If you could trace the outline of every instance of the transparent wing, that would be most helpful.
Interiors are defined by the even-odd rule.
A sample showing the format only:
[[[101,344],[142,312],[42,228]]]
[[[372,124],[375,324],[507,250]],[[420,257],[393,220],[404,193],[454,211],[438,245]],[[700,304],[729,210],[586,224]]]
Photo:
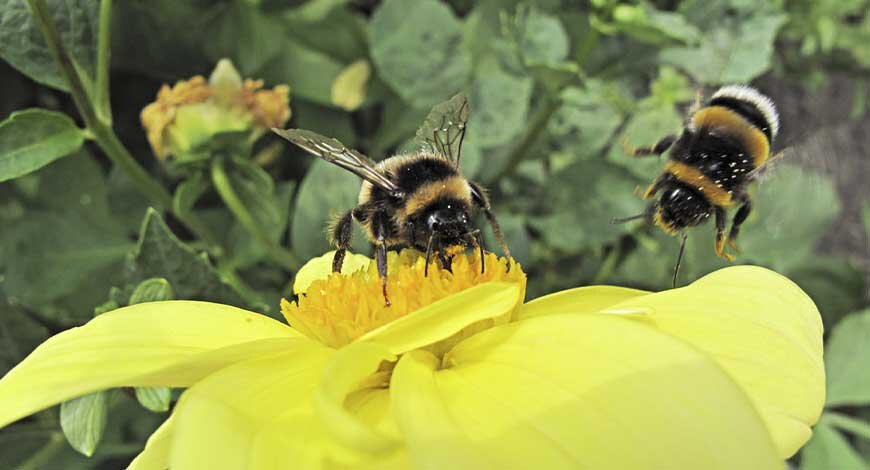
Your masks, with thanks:
[[[457,94],[449,100],[434,106],[419,129],[416,134],[416,140],[426,149],[449,160],[458,169],[461,156],[461,150],[466,131],[469,114],[469,103],[464,94]]]
[[[386,175],[376,169],[373,161],[355,150],[346,147],[336,139],[326,137],[311,131],[299,129],[281,129],[273,128],[272,131],[312,154],[349,171],[378,187],[395,194],[399,193],[399,187]]]
[[[748,173],[748,179],[751,181],[763,181],[770,177],[772,171],[787,157],[791,158],[796,155],[796,149],[792,147],[788,147],[772,155],[760,166]]]

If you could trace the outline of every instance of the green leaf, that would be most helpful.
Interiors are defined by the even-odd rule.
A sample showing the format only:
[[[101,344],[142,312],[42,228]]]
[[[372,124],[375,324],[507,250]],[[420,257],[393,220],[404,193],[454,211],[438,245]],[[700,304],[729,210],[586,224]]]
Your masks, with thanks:
[[[136,284],[153,277],[161,277],[166,279],[174,289],[177,298],[181,299],[204,300],[242,306],[247,305],[230,285],[224,282],[205,254],[199,254],[176,237],[156,211],[149,209],[143,221],[137,246],[127,257],[126,266],[126,276],[128,283]]]
[[[84,134],[66,114],[39,109],[29,109],[16,112],[0,124],[0,182],[22,176],[45,166],[53,161],[77,151],[84,142]]]
[[[826,424],[820,423],[813,429],[813,437],[804,448],[801,454],[800,470],[868,470],[869,466],[860,455],[858,455],[841,434]]]
[[[370,23],[371,56],[381,78],[406,101],[417,107],[428,107],[450,96],[463,87],[470,75],[470,64],[462,45],[462,26],[448,6],[434,0],[385,0],[374,14]]]
[[[172,300],[175,298],[173,289],[169,282],[163,278],[151,278],[143,281],[138,284],[131,295],[129,300],[128,305],[132,305],[140,303]]]
[[[468,132],[480,147],[494,147],[508,142],[526,128],[533,84],[531,79],[510,74],[495,65],[482,70],[473,83],[470,99],[471,107],[470,127]]]
[[[227,166],[227,173],[233,189],[259,226],[269,228],[282,226],[282,220],[286,217],[275,202],[274,195],[274,184],[271,176],[258,166],[248,160],[232,159]],[[277,241],[280,234],[269,230],[272,241]]]
[[[327,17],[334,9],[347,3],[350,0],[308,0],[303,4],[289,10],[286,14],[290,18],[307,22],[315,22],[320,21]]]
[[[862,215],[865,232],[865,236],[868,241],[868,246],[870,246],[870,202],[865,202],[863,207],[863,211]]]
[[[173,195],[173,212],[180,217],[185,217],[191,213],[195,204],[199,199],[210,187],[211,183],[209,178],[203,172],[196,172],[190,177],[184,180],[176,189]]]
[[[516,9],[516,13],[506,25],[509,34],[519,50],[525,64],[530,65],[553,64],[561,62],[567,58],[570,46],[568,36],[562,23],[558,17],[538,10],[525,4],[521,4]]]
[[[284,36],[284,32],[277,18],[262,13],[255,7],[239,1],[234,1],[224,5],[221,10],[207,26],[204,33],[208,40],[204,43],[205,53],[215,62],[223,58],[230,58],[238,67],[243,76],[249,76],[257,71],[278,54],[285,45],[287,41],[275,40]]]
[[[643,42],[654,44],[660,44],[675,41],[686,43],[695,43],[700,39],[701,33],[697,27],[689,23],[682,14],[658,10],[645,3],[639,5],[618,5],[613,10],[613,23],[607,24],[601,24],[599,20],[592,23],[607,34],[618,32],[627,34]]]
[[[171,399],[171,389],[167,387],[135,387],[135,393],[136,397],[140,404],[147,409],[154,412],[165,412],[169,410]]]
[[[562,103],[547,125],[547,129],[551,135],[570,156],[571,161],[596,157],[611,140],[615,131],[623,120],[623,115],[612,97],[614,91],[599,80],[589,80],[584,88],[570,87],[563,90],[560,96]]]
[[[531,224],[538,230],[549,245],[565,253],[575,253],[616,239],[625,229],[609,222],[612,218],[641,213],[645,203],[633,193],[638,181],[623,168],[601,160],[578,161],[552,175],[541,197],[553,211],[549,215],[530,218]]]
[[[301,184],[297,195],[291,228],[292,249],[303,259],[319,256],[330,249],[326,229],[328,222],[356,206],[361,183],[359,178],[347,171],[321,160],[316,159]],[[365,253],[369,251],[364,238],[356,230],[354,238],[355,251]]]
[[[706,84],[714,84],[736,82],[747,82],[762,74],[770,67],[774,40],[779,29],[786,21],[786,15],[775,14],[754,17],[733,27],[723,26],[715,27],[704,35],[699,45],[693,46],[667,48],[661,51],[659,58],[662,62],[682,68],[698,82]]]
[[[62,90],[67,91],[69,86],[55,62],[45,42],[39,25],[32,16],[26,0],[0,0],[0,57],[17,69],[39,83]],[[91,0],[48,0],[46,4],[62,41],[72,58],[80,73],[85,73],[85,82],[89,83],[88,77],[93,77],[96,63],[96,46],[98,31],[98,12],[99,2]]]
[[[843,405],[863,405],[870,404],[870,370],[866,366],[870,358],[870,344],[867,340],[870,336],[870,309],[848,315],[834,327],[827,345],[825,356],[828,386],[827,391],[827,403],[832,406]]]
[[[805,262],[788,270],[784,274],[800,286],[814,301],[822,315],[826,330],[830,330],[843,316],[864,306],[864,295],[866,288],[863,272],[847,260],[817,255],[809,257]]]
[[[72,447],[79,452],[87,456],[92,456],[101,440],[106,426],[107,414],[107,407],[106,392],[100,391],[61,403],[60,412],[60,424],[65,436]]]
[[[345,65],[324,53],[295,42],[283,42],[281,46],[281,53],[266,64],[261,72],[264,79],[277,83],[287,83],[292,86],[291,91],[294,97],[301,97],[319,104],[332,106],[332,84],[344,69]]]

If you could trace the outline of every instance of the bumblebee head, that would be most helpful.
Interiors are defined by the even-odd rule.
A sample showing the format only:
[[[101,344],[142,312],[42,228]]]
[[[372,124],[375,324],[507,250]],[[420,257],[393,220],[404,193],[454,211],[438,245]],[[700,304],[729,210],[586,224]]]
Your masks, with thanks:
[[[707,106],[722,106],[730,109],[738,114],[766,135],[771,144],[779,131],[779,115],[772,100],[754,88],[746,85],[729,85],[720,88],[713,94]]]
[[[672,184],[665,188],[656,206],[653,216],[654,224],[660,227],[667,232],[675,233],[685,228],[702,224],[712,213],[713,207],[701,194],[684,184]]]
[[[417,214],[413,221],[414,231],[413,238],[418,248],[425,249],[430,237],[437,241],[436,246],[445,247],[457,245],[467,245],[469,241],[469,235],[472,230],[470,223],[469,207],[461,201],[450,198],[438,200],[427,206]]]

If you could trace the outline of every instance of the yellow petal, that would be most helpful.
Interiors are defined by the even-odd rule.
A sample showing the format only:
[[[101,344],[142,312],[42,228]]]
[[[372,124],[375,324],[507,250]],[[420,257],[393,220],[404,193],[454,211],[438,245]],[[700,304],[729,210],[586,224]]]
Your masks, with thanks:
[[[314,280],[326,279],[332,272],[332,265],[335,251],[330,251],[319,257],[309,260],[296,274],[294,279],[293,290],[294,294],[300,294],[305,292]],[[347,252],[342,265],[342,274],[349,274],[367,268],[372,260],[364,255],[356,254]]]
[[[523,319],[544,315],[568,313],[594,313],[621,302],[640,296],[649,294],[649,292],[628,288],[608,286],[587,286],[562,291],[541,297],[525,304],[519,311],[518,318]]]
[[[254,466],[256,462],[278,462],[283,460],[285,466],[292,462],[294,468],[305,468],[301,463],[317,461],[309,452],[317,452],[321,448],[316,445],[317,437],[324,434],[316,431],[311,412],[311,397],[328,358],[334,351],[312,342],[299,342],[296,347],[267,356],[235,364],[212,374],[185,391],[176,407],[170,467],[180,469],[222,469],[267,468]],[[293,455],[299,448],[294,442],[307,444],[311,449]],[[285,447],[286,443],[295,444],[290,448]]]
[[[170,464],[169,459],[174,419],[174,415],[170,415],[170,417],[151,435],[147,441],[144,449],[131,463],[126,470],[167,470]]]
[[[623,469],[667,470],[678,469],[782,469],[782,464],[761,419],[744,393],[716,363],[687,344],[638,322],[601,315],[547,315],[490,329],[459,343],[444,360],[448,368],[438,370],[439,361],[427,351],[416,351],[403,355],[394,371],[391,384],[393,414],[406,439],[411,461],[419,469],[470,468]]]
[[[360,337],[356,341],[370,341],[385,345],[392,354],[399,354],[436,343],[449,337],[476,323],[509,315],[522,299],[522,290],[519,284],[490,282],[475,286],[439,300],[403,317],[399,318]]]
[[[751,266],[737,266],[716,271],[687,287],[632,299],[613,307],[614,311],[645,310],[647,319],[653,322],[660,330],[683,340],[707,353],[724,368],[752,399],[766,423],[783,459],[790,457],[811,437],[810,426],[818,421],[824,405],[825,387],[821,318],[812,300],[790,280],[770,270]]]
[[[204,302],[173,301],[138,304],[103,314],[81,327],[71,329],[48,339],[0,381],[0,427],[64,400],[102,389],[121,386],[188,386],[203,376],[232,362],[284,347],[286,342],[307,341],[289,327],[262,315],[223,305]]]
[[[381,454],[393,450],[399,443],[395,438],[384,434],[353,415],[344,405],[350,394],[361,389],[366,379],[372,377],[384,361],[394,362],[396,358],[386,347],[376,343],[358,342],[341,349],[334,355],[325,369],[315,397],[316,409],[333,436],[343,444],[353,449],[374,454]]]

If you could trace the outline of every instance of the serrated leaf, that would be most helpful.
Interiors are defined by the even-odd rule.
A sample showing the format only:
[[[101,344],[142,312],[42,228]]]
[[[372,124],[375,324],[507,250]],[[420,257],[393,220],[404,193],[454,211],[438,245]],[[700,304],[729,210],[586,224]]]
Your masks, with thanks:
[[[847,440],[838,432],[826,424],[821,423],[814,427],[812,438],[802,451],[800,470],[869,470],[870,466],[849,444]]]
[[[0,0],[0,56],[14,67],[37,82],[64,91],[68,90],[68,85],[55,62],[44,40],[40,25],[33,19],[26,0]],[[91,0],[48,0],[46,4],[60,37],[80,72],[84,72],[93,78],[96,59],[96,47],[98,31],[98,12],[99,2]]]
[[[60,424],[65,436],[72,447],[79,452],[87,456],[92,456],[101,440],[106,426],[107,414],[107,407],[106,392],[101,391],[87,395],[62,403],[60,409]]]
[[[406,101],[416,107],[428,107],[456,93],[468,80],[471,70],[469,61],[462,44],[462,26],[448,6],[434,0],[387,0],[380,5],[369,25],[372,58],[381,78]]]
[[[35,108],[16,112],[0,124],[0,182],[19,177],[32,172],[60,158],[77,151],[84,142],[84,134],[66,114]]]
[[[314,161],[310,169],[303,180],[297,194],[291,229],[291,242],[294,250],[303,260],[319,256],[330,249],[326,229],[327,225],[331,220],[356,206],[361,183],[359,178],[347,171],[319,159]],[[357,229],[354,234],[354,245],[356,252],[369,253],[368,243]]]
[[[147,409],[154,412],[164,412],[169,410],[171,399],[171,389],[168,387],[135,387],[135,393],[136,397],[140,404]]]
[[[835,326],[828,341],[825,356],[828,386],[827,391],[827,403],[832,406],[843,405],[863,405],[870,404],[870,370],[866,366],[870,358],[870,344],[867,340],[870,336],[870,309],[848,315]]]
[[[247,305],[229,284],[224,282],[207,257],[199,254],[176,237],[156,211],[149,209],[143,221],[137,246],[127,257],[126,266],[126,279],[128,283],[136,284],[153,277],[164,277],[172,286],[178,299],[204,300],[243,306]]]
[[[698,46],[665,48],[658,56],[662,62],[682,68],[699,83],[714,84],[749,81],[765,72],[770,66],[773,49],[773,42],[779,29],[786,22],[786,15],[755,16],[731,28],[724,26],[715,27],[704,35]]]
[[[163,278],[151,278],[143,281],[138,284],[131,295],[129,300],[128,305],[132,305],[140,303],[172,300],[175,298],[173,289],[169,282]]]

